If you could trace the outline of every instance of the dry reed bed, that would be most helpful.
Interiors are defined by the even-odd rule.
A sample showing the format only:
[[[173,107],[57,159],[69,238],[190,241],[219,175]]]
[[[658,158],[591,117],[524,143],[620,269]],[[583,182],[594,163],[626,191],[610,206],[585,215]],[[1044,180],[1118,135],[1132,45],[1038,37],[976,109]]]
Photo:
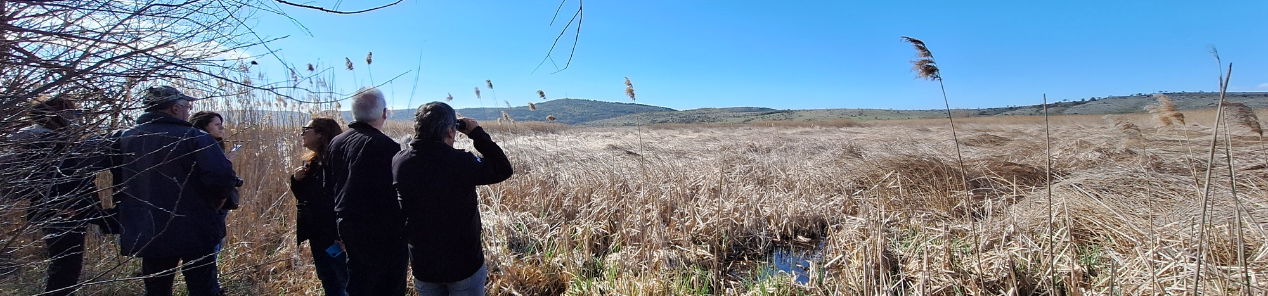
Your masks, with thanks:
[[[1045,183],[1042,118],[1029,117],[958,119],[968,172],[960,172],[950,151],[949,128],[937,121],[870,122],[862,126],[677,126],[641,130],[630,128],[575,128],[541,123],[484,123],[508,153],[518,171],[509,181],[479,189],[492,294],[621,294],[644,295],[691,294],[872,294],[890,291],[923,295],[1052,292],[1053,285],[1069,294],[1174,294],[1191,287],[1196,257],[1201,175],[1205,173],[1210,114],[1190,111],[1187,126],[1160,128],[1145,115],[1118,116],[1141,127],[1143,140],[1126,141],[1118,129],[1098,116],[1065,116],[1053,118],[1053,225],[1050,233]],[[294,203],[284,179],[297,162],[296,134],[300,121],[290,120],[279,126],[235,126],[236,140],[252,141],[235,164],[247,183],[243,208],[229,215],[230,231],[221,259],[222,281],[232,294],[317,294],[320,288],[305,247],[293,243]],[[1246,229],[1244,251],[1256,294],[1268,289],[1261,279],[1268,275],[1267,215],[1265,147],[1256,135],[1234,128],[1233,152]],[[1203,285],[1205,294],[1239,294],[1243,290],[1232,218],[1235,210],[1222,155],[1216,164]],[[87,287],[85,295],[140,292],[140,281],[127,280],[140,264],[117,256],[108,236],[91,235],[86,275],[98,275],[105,282]],[[808,269],[809,283],[795,283],[790,276],[764,272],[772,249],[787,246],[813,247],[824,247]],[[23,295],[40,276],[37,267],[2,280],[4,290]],[[394,139],[408,138],[409,123],[392,123],[385,129]]]
[[[639,148],[633,131],[576,129],[547,134],[511,135],[502,140],[519,171],[509,182],[489,187],[485,211],[489,256],[499,267],[491,277],[497,291],[641,294],[681,294],[695,291],[706,282],[711,293],[744,294],[761,285],[751,278],[750,260],[762,260],[772,247],[819,239],[826,241],[825,260],[811,272],[822,276],[807,285],[783,285],[783,289],[828,294],[868,294],[885,289],[927,294],[1050,291],[1049,282],[1054,275],[1060,289],[1107,294],[1112,285],[1119,294],[1177,293],[1192,285],[1200,185],[1193,180],[1205,171],[1204,153],[1197,143],[1209,140],[1209,129],[1199,126],[1146,131],[1142,141],[1129,141],[1098,118],[1059,118],[1054,130],[1054,232],[1049,236],[1044,180],[1042,128],[1036,125],[968,121],[963,129],[969,133],[1009,139],[989,145],[965,147],[970,172],[960,175],[949,152],[946,127],[903,124],[854,128],[686,128],[652,130],[643,134],[645,144]],[[1231,227],[1233,206],[1222,158],[1218,158],[1212,212],[1204,291],[1214,294],[1239,294],[1241,279]],[[1233,140],[1240,194],[1247,215],[1246,256],[1253,279],[1266,276],[1268,250],[1264,243],[1264,169],[1249,169],[1264,153],[1258,140],[1243,133]],[[1048,250],[1054,250],[1056,268],[1049,273]]]

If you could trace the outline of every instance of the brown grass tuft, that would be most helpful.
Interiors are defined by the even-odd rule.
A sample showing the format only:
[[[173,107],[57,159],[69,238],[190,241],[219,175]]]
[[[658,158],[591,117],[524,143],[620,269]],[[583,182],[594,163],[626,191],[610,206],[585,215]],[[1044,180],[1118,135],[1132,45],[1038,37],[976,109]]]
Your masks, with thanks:
[[[554,122],[557,118],[553,115],[549,115],[545,118],[550,122]]]
[[[1128,140],[1139,140],[1144,138],[1142,132],[1136,124],[1122,120],[1118,118],[1105,115],[1103,118],[1113,124],[1115,128],[1119,130]]]
[[[1263,136],[1263,131],[1257,117],[1252,108],[1242,103],[1228,102],[1224,104],[1226,111],[1230,113],[1230,115],[1238,124],[1248,128],[1253,132],[1260,136]]]
[[[528,104],[530,111],[536,111],[537,109],[534,103],[530,102]]]
[[[1153,114],[1154,119],[1159,121],[1164,126],[1170,126],[1175,122],[1181,125],[1185,125],[1185,119],[1183,114],[1177,111],[1176,105],[1173,102],[1169,97],[1163,94],[1155,94],[1154,96],[1160,104],[1147,106],[1146,107],[1150,114]]]
[[[1011,141],[1011,139],[990,134],[979,134],[965,138],[961,143],[967,146],[978,147],[992,147],[1001,146]]]

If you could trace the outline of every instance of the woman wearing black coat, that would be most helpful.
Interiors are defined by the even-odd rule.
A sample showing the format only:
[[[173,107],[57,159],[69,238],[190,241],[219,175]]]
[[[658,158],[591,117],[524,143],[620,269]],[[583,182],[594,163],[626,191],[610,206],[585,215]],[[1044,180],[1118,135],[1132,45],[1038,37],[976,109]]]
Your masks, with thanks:
[[[302,130],[303,147],[310,151],[303,157],[304,165],[297,168],[291,178],[291,189],[297,200],[297,242],[309,241],[317,276],[322,282],[326,295],[344,295],[344,289],[348,281],[347,264],[347,257],[343,252],[343,247],[339,239],[335,218],[333,197],[326,195],[322,186],[324,179],[321,160],[328,144],[336,136],[343,132],[336,120],[328,118],[313,118]]]

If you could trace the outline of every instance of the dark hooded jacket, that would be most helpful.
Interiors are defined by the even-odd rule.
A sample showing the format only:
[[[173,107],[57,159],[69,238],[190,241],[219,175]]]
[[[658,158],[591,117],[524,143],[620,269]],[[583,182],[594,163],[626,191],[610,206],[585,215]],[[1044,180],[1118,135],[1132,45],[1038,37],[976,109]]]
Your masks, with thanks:
[[[393,160],[393,184],[400,195],[406,221],[406,232],[410,245],[411,260],[415,278],[422,281],[443,283],[459,281],[473,275],[484,263],[481,239],[482,224],[479,213],[476,186],[497,183],[507,179],[513,175],[513,168],[507,156],[481,127],[476,127],[468,136],[484,158],[477,157],[469,152],[457,149],[439,141],[415,141],[410,144],[410,149],[398,153]]]
[[[212,137],[185,121],[160,112],[150,112],[138,117],[138,125],[122,133],[116,143],[119,165],[113,176],[122,186],[116,193],[119,221],[123,228],[119,238],[121,253],[128,256],[149,257],[167,257],[203,254],[213,250],[225,235],[225,223],[219,219],[217,207],[230,190],[241,184],[234,172],[231,164]]]

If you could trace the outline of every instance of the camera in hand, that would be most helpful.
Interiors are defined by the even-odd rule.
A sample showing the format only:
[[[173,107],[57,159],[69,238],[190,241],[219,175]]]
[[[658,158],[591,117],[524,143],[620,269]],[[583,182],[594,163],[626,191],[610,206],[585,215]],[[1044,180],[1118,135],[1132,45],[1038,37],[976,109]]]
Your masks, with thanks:
[[[459,120],[456,123],[456,130],[459,131],[463,131],[467,130],[467,124],[465,121]]]

